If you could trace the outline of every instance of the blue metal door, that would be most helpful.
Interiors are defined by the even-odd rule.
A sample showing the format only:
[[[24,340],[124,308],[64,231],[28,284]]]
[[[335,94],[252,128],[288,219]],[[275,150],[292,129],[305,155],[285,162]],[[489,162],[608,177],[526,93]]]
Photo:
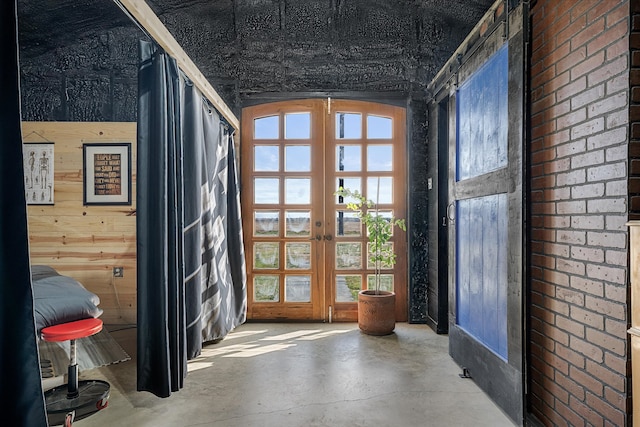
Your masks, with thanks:
[[[455,138],[450,141],[449,156],[454,160],[449,172],[451,218],[449,262],[450,285],[449,330],[451,355],[515,422],[522,422],[523,406],[523,339],[522,244],[523,216],[522,184],[523,98],[522,45],[505,42],[501,47],[487,46],[484,61],[473,60],[462,73],[464,77],[455,94]]]

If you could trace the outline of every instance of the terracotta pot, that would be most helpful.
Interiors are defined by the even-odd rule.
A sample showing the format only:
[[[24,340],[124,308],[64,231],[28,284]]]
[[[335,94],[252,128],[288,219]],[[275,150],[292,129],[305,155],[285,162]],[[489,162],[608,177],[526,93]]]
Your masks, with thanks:
[[[377,294],[372,290],[361,290],[358,295],[358,323],[359,327],[363,333],[371,335],[387,335],[392,333],[395,327],[395,293],[386,291],[381,291]]]

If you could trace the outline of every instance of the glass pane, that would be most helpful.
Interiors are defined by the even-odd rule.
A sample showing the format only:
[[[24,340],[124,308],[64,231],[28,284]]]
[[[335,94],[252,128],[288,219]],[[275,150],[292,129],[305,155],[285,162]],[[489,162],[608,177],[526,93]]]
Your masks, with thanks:
[[[380,261],[380,269],[389,269],[394,268],[388,263],[382,260],[389,257],[395,258],[395,254],[393,252],[393,242],[386,242],[380,250],[380,254],[376,257],[376,254],[373,253],[373,248],[371,243],[366,244],[368,248],[367,265],[367,269],[375,269],[376,267],[375,263],[377,257]]]
[[[286,269],[310,269],[311,249],[311,243],[285,243],[286,261]]]
[[[362,171],[361,150],[361,145],[340,145],[336,147],[336,171]]]
[[[362,265],[362,255],[361,248],[362,244],[358,242],[351,242],[347,243],[336,243],[336,269],[360,269]]]
[[[393,278],[394,278],[392,274],[382,274],[378,276],[379,278],[379,286],[378,290],[383,291],[388,291],[392,292],[394,289],[394,282]],[[367,289],[376,289],[376,275],[367,275]]]
[[[338,178],[336,184],[335,192],[338,191],[340,187],[354,191],[362,192],[361,183],[361,178]],[[353,197],[348,197],[336,196],[337,203],[344,204],[357,201]]]
[[[362,132],[362,121],[361,114],[357,113],[336,113],[336,139],[357,139],[361,138]]]
[[[268,116],[270,117],[259,118],[254,120],[254,139],[278,139],[279,135],[279,116]]]
[[[254,178],[254,204],[279,204],[279,178]]]
[[[366,197],[371,200],[378,204],[389,204],[393,202],[393,179],[390,177],[374,177],[367,179],[367,193]],[[380,184],[378,194],[378,179]]]
[[[336,236],[360,236],[362,228],[358,213],[349,211],[336,211]]]
[[[254,236],[279,236],[279,211],[255,211],[254,214]]]
[[[271,275],[256,275],[254,278],[254,285],[253,300],[256,302],[279,302],[279,276]]]
[[[309,145],[289,145],[285,147],[285,171],[290,172],[300,171],[305,172],[311,171],[311,150]]]
[[[311,200],[311,180],[308,178],[285,178],[285,204],[310,204]]]
[[[275,269],[279,268],[279,243],[261,242],[254,243],[254,269]]]
[[[286,276],[285,281],[285,301],[290,302],[310,302],[311,286],[311,276]]]
[[[289,113],[285,115],[285,139],[309,139],[311,134],[310,127],[310,113]]]
[[[362,283],[362,277],[359,275],[337,275],[335,283],[336,289],[336,302],[357,302],[358,298],[358,293],[361,289]]]
[[[279,171],[279,146],[264,146],[256,145],[254,148],[254,171]]]
[[[393,151],[393,147],[390,145],[369,145],[367,148],[367,171],[392,171]]]
[[[392,139],[392,118],[369,115],[367,117],[367,139]]]
[[[306,237],[310,236],[311,232],[310,215],[310,211],[286,211],[285,215],[286,219],[285,237]]]

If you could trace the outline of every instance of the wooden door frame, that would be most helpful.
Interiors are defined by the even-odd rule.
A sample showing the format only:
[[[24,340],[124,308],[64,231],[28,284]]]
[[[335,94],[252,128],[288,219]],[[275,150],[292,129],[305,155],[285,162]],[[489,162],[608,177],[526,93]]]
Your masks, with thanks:
[[[251,151],[253,146],[253,138],[246,138],[252,131],[253,120],[245,120],[245,111],[252,111],[251,118],[260,115],[266,116],[288,111],[300,111],[303,106],[307,111],[310,105],[319,105],[324,108],[322,126],[330,132],[327,122],[329,108],[327,99],[311,98],[313,99],[299,99],[256,104],[243,110],[243,119],[241,125],[243,142],[240,147],[243,221],[246,235],[251,236],[245,239],[245,247],[248,276],[248,318],[251,319],[259,313],[255,311],[253,300],[252,265],[253,256],[252,246],[253,236],[252,212],[253,186],[247,180],[247,174],[254,175],[251,170],[253,155]],[[399,206],[395,213],[398,217],[407,218],[407,198],[406,153],[407,149],[406,130],[406,106],[393,106],[395,103],[384,103],[355,100],[332,100],[333,106],[348,105],[357,105],[360,112],[373,113],[372,109],[380,113],[393,110],[401,111],[401,116],[394,124],[401,134],[393,137],[396,154],[404,166],[396,171],[398,178],[394,180],[394,194],[400,195]],[[328,304],[335,305],[330,276],[333,272],[332,266],[328,266],[326,252],[335,248],[335,241],[323,241],[324,251],[316,250],[315,255],[318,261],[317,282],[326,286],[318,285],[317,295],[322,301],[318,310],[314,310],[312,316],[306,316],[305,320],[329,320]],[[398,321],[406,321],[408,316],[408,270],[407,235],[403,235],[397,244],[398,259],[406,266],[400,271],[396,271],[396,275],[401,273],[401,286],[397,287],[396,315]],[[355,321],[357,317],[357,303],[342,303],[343,315],[333,316],[333,320]],[[333,204],[324,202],[323,223],[321,233],[324,237],[334,233],[334,221],[327,206]],[[328,152],[333,150],[334,145],[329,149],[326,141],[323,138],[322,145],[324,163],[331,157]],[[270,318],[283,320],[287,317],[284,312],[274,308]],[[323,163],[322,168],[323,176],[327,176],[327,165]],[[315,235],[315,228],[312,223],[312,230]],[[319,164],[313,168],[320,169]],[[394,142],[403,141],[399,145]],[[331,113],[337,111],[332,108]]]

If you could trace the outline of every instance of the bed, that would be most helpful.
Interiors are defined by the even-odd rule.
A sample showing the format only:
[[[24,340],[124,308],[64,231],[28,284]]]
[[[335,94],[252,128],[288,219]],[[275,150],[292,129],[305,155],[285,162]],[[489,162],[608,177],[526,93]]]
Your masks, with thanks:
[[[99,317],[103,311],[98,306],[100,302],[99,297],[86,289],[81,283],[70,277],[59,274],[54,268],[44,265],[34,265],[31,267],[34,301],[34,311],[37,331],[39,335],[42,328],[54,325],[92,317]]]

